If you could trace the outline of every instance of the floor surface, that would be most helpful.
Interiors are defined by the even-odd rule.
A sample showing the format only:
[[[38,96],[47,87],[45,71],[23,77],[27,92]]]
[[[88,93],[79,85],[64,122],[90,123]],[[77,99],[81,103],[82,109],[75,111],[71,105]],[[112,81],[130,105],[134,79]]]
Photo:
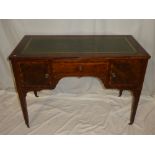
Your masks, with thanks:
[[[96,135],[100,134],[103,135],[108,134],[112,135],[133,134],[131,135],[140,134],[155,134],[155,99],[149,96],[141,95],[140,101],[135,120],[135,123],[132,125],[128,125],[129,121],[132,98],[131,94],[129,92],[125,91],[121,97],[118,97],[118,90],[113,90],[101,91],[100,93],[96,93],[89,91],[79,91],[71,93],[66,91],[67,93],[63,92],[63,85],[60,86],[53,91],[47,90],[42,91],[38,93],[40,97],[36,98],[32,92],[28,93],[27,98],[28,109],[30,121],[30,128],[27,128],[24,122],[17,94],[13,91],[0,90],[0,134],[18,135],[33,134],[37,135],[44,134],[54,134],[58,135],[62,134],[87,135],[85,134]]]

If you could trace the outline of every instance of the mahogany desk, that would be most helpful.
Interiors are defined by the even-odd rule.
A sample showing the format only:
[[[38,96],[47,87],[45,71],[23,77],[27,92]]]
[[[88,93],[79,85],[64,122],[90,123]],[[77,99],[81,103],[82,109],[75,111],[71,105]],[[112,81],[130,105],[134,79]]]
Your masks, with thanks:
[[[64,77],[73,76],[81,77],[82,76],[90,76],[99,78],[103,83],[106,88],[113,89],[120,89],[120,97],[123,90],[130,90],[133,95],[133,102],[131,108],[130,124],[134,123],[134,120],[141,92],[148,60],[150,57],[148,53],[144,49],[132,36],[128,35],[115,35],[105,36],[101,35],[73,36],[40,36],[30,35],[24,37],[17,46],[14,50],[9,57],[11,62],[15,79],[16,86],[19,97],[22,110],[25,122],[28,128],[29,126],[29,120],[27,108],[26,97],[27,92],[34,91],[35,96],[37,96],[37,91],[44,89],[54,89],[59,80]]]

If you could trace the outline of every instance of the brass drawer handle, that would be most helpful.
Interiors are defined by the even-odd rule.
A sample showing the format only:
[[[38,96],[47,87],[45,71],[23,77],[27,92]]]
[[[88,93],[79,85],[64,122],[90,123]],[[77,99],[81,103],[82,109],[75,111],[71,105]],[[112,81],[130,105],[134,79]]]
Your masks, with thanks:
[[[48,73],[46,74],[45,75],[46,80],[48,77],[49,79],[49,74]]]
[[[116,74],[112,72],[111,73],[112,78],[116,78]]]

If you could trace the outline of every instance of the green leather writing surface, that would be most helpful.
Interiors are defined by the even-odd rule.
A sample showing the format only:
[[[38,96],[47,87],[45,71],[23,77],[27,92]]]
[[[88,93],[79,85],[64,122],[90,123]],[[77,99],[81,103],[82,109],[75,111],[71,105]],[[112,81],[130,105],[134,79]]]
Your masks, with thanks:
[[[25,47],[22,51],[21,54],[24,55],[31,55],[39,54],[43,55],[55,53],[101,53],[121,53],[132,54],[136,53],[136,49],[130,43],[127,37],[125,36],[120,36],[114,37],[110,36],[88,37],[77,37],[73,36],[75,37],[47,37],[43,38],[33,37],[28,41]]]

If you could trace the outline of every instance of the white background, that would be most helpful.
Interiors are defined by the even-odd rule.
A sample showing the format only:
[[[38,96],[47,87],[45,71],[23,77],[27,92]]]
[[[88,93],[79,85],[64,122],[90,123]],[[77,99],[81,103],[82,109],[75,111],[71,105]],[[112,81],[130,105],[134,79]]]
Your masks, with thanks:
[[[31,153],[36,154],[74,154],[91,154],[129,154],[133,153],[138,154],[154,154],[154,136],[148,136],[150,137],[142,136],[133,136],[128,137],[126,136],[122,138],[121,136],[91,136],[89,139],[88,136],[77,137],[73,136],[69,138],[60,136],[44,137],[25,136],[19,137],[15,136],[11,137],[1,136],[1,142],[0,142],[2,154],[26,154]],[[121,18],[132,18],[130,19],[137,18],[150,18],[155,19],[154,5],[154,1],[152,0],[143,1],[141,0],[126,1],[122,0],[117,1],[115,0],[101,1],[79,0],[74,4],[72,3],[76,2],[72,0],[64,1],[56,0],[55,2],[51,0],[49,1],[32,1],[33,0],[21,1],[16,0],[12,1],[6,0],[1,2],[0,16],[3,18],[68,18]],[[2,72],[0,72],[3,80],[4,78],[3,74],[9,74],[9,67],[5,59],[11,51],[14,46],[18,42],[19,38],[16,38],[16,42],[13,43],[11,47],[5,43],[7,39],[4,34],[3,29],[0,29],[1,47],[0,51],[4,57],[1,56],[0,58],[4,63],[0,65]],[[12,81],[7,79],[6,81],[10,81],[8,85],[1,80],[1,86],[6,87],[11,86]],[[150,73],[153,72],[154,65],[153,56],[151,65],[150,69]],[[154,44],[153,39],[151,43],[153,49]],[[153,79],[154,77],[153,73],[149,77]],[[153,50],[148,51],[153,54],[154,52]],[[154,34],[150,34],[153,38]],[[77,146],[79,148],[74,148]]]

